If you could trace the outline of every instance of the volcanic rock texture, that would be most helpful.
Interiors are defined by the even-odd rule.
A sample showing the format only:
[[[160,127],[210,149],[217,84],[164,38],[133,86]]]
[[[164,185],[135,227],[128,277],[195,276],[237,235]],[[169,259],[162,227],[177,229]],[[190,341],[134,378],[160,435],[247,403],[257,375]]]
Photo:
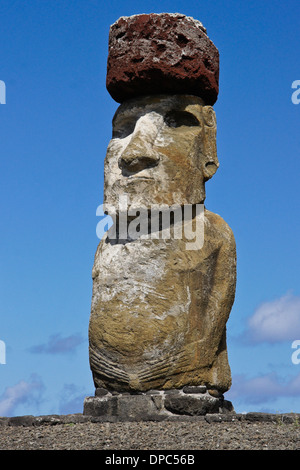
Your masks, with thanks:
[[[106,86],[108,91],[114,100],[120,103],[127,99],[144,95],[163,94],[187,94],[200,96],[207,105],[212,105],[216,102],[218,94],[219,66],[219,54],[217,49],[206,34],[206,30],[198,20],[179,14],[145,14],[128,17],[122,17],[111,26],[109,36],[109,49]]]

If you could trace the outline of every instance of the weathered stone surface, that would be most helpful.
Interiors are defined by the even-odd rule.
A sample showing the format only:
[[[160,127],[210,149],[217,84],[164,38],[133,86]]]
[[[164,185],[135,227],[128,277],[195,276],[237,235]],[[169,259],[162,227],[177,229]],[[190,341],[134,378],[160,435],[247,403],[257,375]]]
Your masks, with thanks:
[[[128,17],[122,17],[111,26],[109,36],[109,51],[107,67],[107,88],[113,99],[120,103],[131,98],[144,95],[169,94],[187,94],[200,96],[206,104],[212,105],[216,102],[218,94],[219,68],[219,55],[218,50],[206,34],[206,30],[200,22],[192,18],[179,14],[160,13],[162,14],[145,14]]]
[[[159,420],[167,417],[168,416],[164,409],[163,398],[162,396],[154,395],[153,397],[149,395],[123,395],[121,394],[117,396],[97,397],[87,397],[84,402],[84,415],[97,417],[101,417],[104,419],[118,418],[119,421],[134,421]]]
[[[280,424],[290,424],[294,425],[295,429],[299,426],[300,414],[294,413],[281,414],[263,413],[252,413],[239,414],[234,412],[208,413],[205,415],[197,415],[193,416],[189,415],[175,415],[169,412],[167,416],[159,416],[157,420],[153,418],[151,421],[164,420],[171,421],[197,423],[205,420],[207,423],[232,422],[236,421],[250,423],[272,423],[277,426]],[[42,426],[46,427],[60,425],[67,425],[81,423],[113,421],[119,421],[117,417],[99,416],[77,413],[79,414],[63,415],[32,416],[28,420],[28,416],[6,417],[0,417],[0,428],[15,426],[27,428]],[[89,400],[94,397],[88,397]]]
[[[207,396],[194,396],[188,395],[174,396],[170,395],[165,398],[164,406],[167,410],[173,413],[182,414],[193,415],[205,415],[208,413],[218,413],[220,405],[220,401],[216,398]]]
[[[218,412],[222,407],[228,411],[223,395],[231,386],[231,375],[227,357],[226,325],[235,296],[236,268],[235,241],[231,230],[222,218],[204,208],[206,182],[215,174],[219,165],[216,148],[216,119],[212,105],[218,97],[218,53],[200,22],[180,14],[151,14],[120,18],[110,29],[107,86],[113,98],[121,103],[113,119],[113,136],[108,146],[104,169],[104,211],[113,218],[113,225],[102,238],[96,252],[93,269],[93,290],[89,332],[89,359],[98,396],[86,402],[86,410],[99,416],[126,418],[142,417],[143,402],[149,412],[146,417],[152,416],[154,405],[159,415],[169,413],[172,407],[177,414],[194,415]],[[160,390],[151,395],[150,390]],[[108,389],[106,396],[101,389]]]
[[[99,418],[103,421],[135,421],[158,420],[174,418],[178,416],[202,416],[213,413],[222,414],[235,414],[231,402],[224,400],[223,396],[218,398],[213,397],[207,394],[188,394],[176,389],[160,390],[150,394],[149,392],[139,394],[126,393],[114,395],[110,392],[105,396],[87,397],[84,402],[84,408],[83,412],[84,416],[91,416]]]
[[[226,324],[233,300],[235,277],[235,256],[232,235],[224,220],[206,210],[205,215],[206,232],[203,249],[196,251],[186,251],[184,240],[138,240],[126,243],[111,243],[105,239],[99,246],[96,257],[94,271],[93,303],[90,324],[90,361],[96,387],[105,386],[119,390],[145,390],[153,388],[180,388],[187,384],[203,384],[226,392],[232,383],[226,348]]]
[[[155,204],[172,206],[174,204],[178,205],[203,203],[205,199],[205,182],[213,176],[219,167],[216,145],[216,118],[213,108],[205,105],[200,98],[188,95],[156,95],[130,100],[120,106],[113,119],[113,137],[108,145],[104,166],[104,203],[119,210],[120,196],[127,196],[131,208],[151,207]]]
[[[31,426],[34,422],[34,416],[30,415],[25,415],[23,416],[18,416],[9,418],[9,425],[14,426]]]
[[[41,426],[48,425],[53,426],[59,424],[74,424],[87,422],[89,420],[89,416],[86,416],[80,413],[75,414],[65,415],[45,415],[37,416],[29,415],[10,417],[0,417],[0,425],[17,426],[23,427],[34,426]]]
[[[148,237],[132,238],[127,233],[129,227],[126,223],[126,236],[113,238],[110,231],[101,241],[96,252],[93,270],[93,293],[89,332],[90,363],[96,388],[101,387],[119,391],[146,391],[150,389],[162,389],[181,388],[186,385],[203,385],[222,393],[229,389],[231,381],[226,344],[226,325],[234,299],[236,274],[235,241],[231,230],[221,217],[205,209],[203,213],[197,214],[189,221],[177,222],[183,230],[182,239],[172,236],[164,238],[160,229],[156,233],[159,238]],[[210,106],[205,106],[199,97],[178,95],[171,97],[162,95],[132,100],[121,105],[114,118],[113,138],[109,144],[105,163],[104,200],[107,208],[116,208],[119,222],[124,210],[119,208],[119,195],[125,195],[132,210],[148,209],[154,204],[178,205],[203,203],[205,198],[205,181],[211,177],[219,166],[216,151],[216,125],[214,112]],[[189,249],[186,228],[196,237],[195,247]],[[190,223],[197,225],[193,233]]]

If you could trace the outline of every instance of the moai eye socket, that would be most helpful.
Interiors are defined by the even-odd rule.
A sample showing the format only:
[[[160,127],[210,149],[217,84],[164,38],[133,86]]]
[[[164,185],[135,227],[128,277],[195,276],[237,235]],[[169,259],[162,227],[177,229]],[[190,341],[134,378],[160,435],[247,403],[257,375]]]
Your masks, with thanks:
[[[136,125],[137,119],[135,118],[127,118],[121,120],[116,123],[114,123],[113,127],[112,138],[125,138],[129,135],[133,133]]]
[[[166,114],[165,119],[165,123],[166,123],[168,127],[176,128],[184,126],[193,127],[197,126],[198,128],[199,126],[199,122],[197,118],[192,113],[185,111],[177,111],[173,110]]]

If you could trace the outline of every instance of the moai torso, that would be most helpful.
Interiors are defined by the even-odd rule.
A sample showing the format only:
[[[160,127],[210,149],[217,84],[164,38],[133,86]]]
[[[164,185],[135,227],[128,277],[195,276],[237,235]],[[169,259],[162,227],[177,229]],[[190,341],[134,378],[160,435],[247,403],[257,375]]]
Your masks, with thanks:
[[[236,275],[235,241],[231,230],[221,217],[205,209],[201,213],[195,212],[192,220],[176,221],[182,228],[183,237],[164,237],[161,227],[154,233],[150,227],[146,236],[133,239],[128,235],[121,239],[117,230],[112,238],[109,233],[101,240],[96,253],[93,270],[93,295],[89,330],[90,360],[95,386],[118,391],[146,391],[154,388],[159,389],[181,388],[186,385],[205,385],[223,392],[229,389],[231,380],[226,344],[226,325],[234,299]],[[141,208],[148,210],[155,205],[173,207],[189,205],[194,208],[205,203],[205,181],[212,177],[219,165],[216,152],[216,124],[214,110],[201,97],[193,94],[153,94],[125,100],[118,109],[113,121],[113,138],[109,144],[105,162],[104,204],[115,209],[118,222],[120,196],[126,195],[133,213]],[[185,227],[189,225],[197,241],[195,247],[185,236]]]
[[[147,390],[155,388],[180,388],[187,384],[192,385],[203,384],[226,392],[231,382],[227,358],[225,325],[233,302],[235,282],[235,247],[231,229],[218,215],[205,211],[205,239],[203,248],[199,251],[186,251],[183,240],[138,240],[126,243],[107,243],[105,239],[100,243],[96,254],[93,272],[94,285],[92,311],[90,327],[90,358],[95,380],[98,387],[102,386],[118,390]]]

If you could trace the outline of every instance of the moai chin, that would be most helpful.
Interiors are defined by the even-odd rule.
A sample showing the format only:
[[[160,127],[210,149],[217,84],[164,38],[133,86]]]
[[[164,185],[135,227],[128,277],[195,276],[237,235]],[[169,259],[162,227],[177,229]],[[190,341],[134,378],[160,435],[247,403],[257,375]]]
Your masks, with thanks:
[[[100,242],[94,259],[92,304],[89,328],[89,357],[95,386],[117,391],[141,392],[153,389],[179,389],[188,385],[203,385],[220,393],[227,391],[232,383],[226,348],[226,324],[234,301],[236,278],[236,254],[234,237],[231,230],[221,217],[204,208],[202,212],[195,210],[205,202],[205,182],[213,176],[219,165],[216,150],[216,118],[212,106],[218,97],[219,54],[200,22],[180,14],[147,14],[121,18],[110,27],[107,78],[107,90],[120,105],[113,119],[113,136],[108,146],[104,171],[104,205],[115,215],[114,238],[108,232]],[[154,233],[151,224],[147,225],[147,236],[137,238],[120,235],[119,223],[124,214],[119,200],[125,197],[132,211],[145,210],[148,218],[152,206],[192,207],[192,216],[188,221],[179,219],[179,224],[192,224],[205,232],[198,247],[189,250],[186,237],[161,237],[162,228],[160,224]],[[177,222],[173,220],[173,230]]]

